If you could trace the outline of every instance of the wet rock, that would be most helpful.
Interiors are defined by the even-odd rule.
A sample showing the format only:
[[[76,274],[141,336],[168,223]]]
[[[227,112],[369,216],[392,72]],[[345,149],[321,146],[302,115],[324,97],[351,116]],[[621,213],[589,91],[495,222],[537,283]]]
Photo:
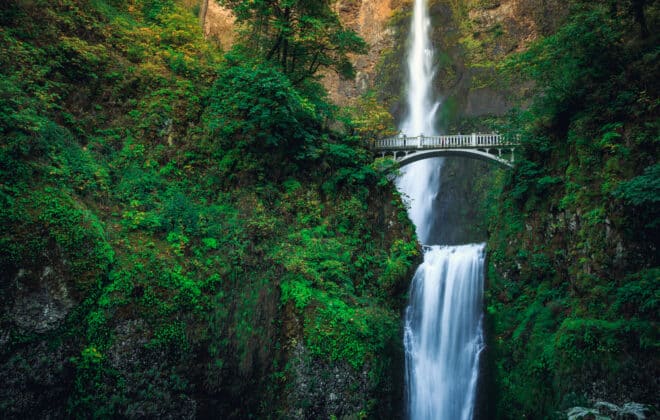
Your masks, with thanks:
[[[497,115],[503,115],[511,106],[507,101],[503,93],[487,88],[482,88],[480,89],[471,89],[468,93],[464,113],[467,116],[478,116],[490,114]]]
[[[141,363],[145,357],[144,352],[145,346],[148,341],[145,332],[145,324],[143,320],[128,320],[119,324],[115,329],[115,339],[108,353],[108,357],[111,365],[122,373],[127,374],[135,370]]]
[[[109,362],[122,378],[125,395],[130,395],[129,403],[120,409],[121,415],[128,418],[195,419],[198,402],[187,394],[184,376],[180,371],[179,360],[174,356],[163,349],[157,348],[150,348],[148,345],[151,334],[145,321],[141,319],[130,319],[121,322],[115,327],[114,332],[115,339],[107,354]]]
[[[322,418],[330,418],[334,416],[338,418],[358,418],[358,413],[366,411],[367,405],[366,397],[374,390],[367,371],[356,371],[346,364],[329,365],[313,359],[304,345],[297,343],[292,352],[292,371],[293,377],[291,391],[287,396],[287,402],[288,410],[285,417],[293,419]]]
[[[71,309],[76,303],[70,293],[66,276],[62,271],[51,266],[46,266],[39,270],[20,269],[13,280],[15,286],[13,304],[9,312],[9,319],[25,333],[44,333],[56,329],[64,320]]]

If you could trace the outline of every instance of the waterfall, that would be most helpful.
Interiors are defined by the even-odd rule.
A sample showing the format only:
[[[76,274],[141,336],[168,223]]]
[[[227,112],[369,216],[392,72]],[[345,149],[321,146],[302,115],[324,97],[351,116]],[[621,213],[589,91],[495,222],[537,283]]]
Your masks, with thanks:
[[[406,352],[406,380],[408,411],[410,419],[471,419],[474,409],[479,354],[483,347],[481,312],[483,281],[483,243],[448,247],[438,246],[427,247],[424,257],[424,261],[414,276],[410,290],[410,303],[406,311],[404,334],[404,344]]]
[[[433,52],[429,39],[430,21],[427,11],[427,0],[415,0],[410,35],[410,41],[407,61],[408,81],[407,86],[408,90],[407,99],[408,115],[401,128],[402,132],[409,136],[426,135],[436,135],[434,117],[440,103],[432,101],[432,83],[434,75],[433,62]],[[409,215],[416,228],[417,235],[422,243],[428,243],[428,236],[431,230],[431,223],[425,223],[431,220],[432,204],[437,195],[442,158],[420,160],[403,169],[401,175],[396,182],[398,188],[402,193],[409,209]]]
[[[470,244],[457,246],[424,246],[424,262],[417,270],[410,286],[410,301],[405,313],[404,342],[406,357],[407,416],[414,420],[425,419],[442,420],[471,419],[474,411],[479,355],[483,348],[482,309],[484,244]],[[407,60],[408,78],[408,116],[401,126],[402,132],[410,136],[437,134],[434,123],[435,115],[440,103],[432,101],[433,53],[429,39],[430,21],[425,0],[415,0]],[[418,238],[424,244],[434,244],[431,226],[441,215],[433,214],[433,202],[439,193],[440,177],[443,159],[424,159],[404,167],[396,182],[408,207],[409,216],[415,225]]]
[[[408,91],[407,97],[408,103],[408,117],[402,127],[402,131],[410,136],[416,136],[420,134],[435,135],[434,117],[440,103],[433,103],[432,96],[432,83],[434,75],[433,62],[433,52],[429,40],[430,20],[427,13],[427,5],[426,0],[415,0],[410,36],[410,40],[407,64],[408,77],[409,81],[407,85]]]

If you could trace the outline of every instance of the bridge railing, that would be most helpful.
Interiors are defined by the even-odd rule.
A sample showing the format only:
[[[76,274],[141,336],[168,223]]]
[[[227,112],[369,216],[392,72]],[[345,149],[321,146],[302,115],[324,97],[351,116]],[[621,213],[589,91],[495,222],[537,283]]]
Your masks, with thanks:
[[[481,133],[472,133],[474,134],[462,135],[424,136],[408,137],[404,135],[395,136],[376,140],[374,146],[376,150],[383,150],[423,148],[425,149],[432,148],[472,148],[495,147],[505,147],[515,145],[519,143],[506,138],[500,134],[492,133],[487,134]]]

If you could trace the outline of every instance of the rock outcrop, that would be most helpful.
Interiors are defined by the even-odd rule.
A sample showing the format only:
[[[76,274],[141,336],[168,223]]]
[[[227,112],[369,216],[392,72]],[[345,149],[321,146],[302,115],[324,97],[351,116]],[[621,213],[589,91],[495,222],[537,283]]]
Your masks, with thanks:
[[[344,25],[356,31],[369,45],[369,52],[364,55],[355,55],[351,57],[357,75],[354,80],[343,80],[334,71],[326,71],[323,75],[323,82],[329,92],[331,98],[337,105],[347,105],[352,103],[354,99],[374,87],[375,76],[378,62],[384,49],[389,48],[394,41],[394,32],[389,26],[389,22],[395,10],[402,7],[401,0],[343,0],[337,2],[334,7]],[[206,36],[217,38],[225,50],[231,47],[235,39],[235,21],[230,11],[222,7],[216,1],[205,1],[207,6],[202,8],[200,12],[203,20],[204,32]]]

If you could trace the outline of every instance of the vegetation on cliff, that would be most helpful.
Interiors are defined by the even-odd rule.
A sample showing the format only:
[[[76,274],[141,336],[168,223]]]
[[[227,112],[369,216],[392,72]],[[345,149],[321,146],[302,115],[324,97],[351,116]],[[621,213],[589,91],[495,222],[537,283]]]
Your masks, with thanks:
[[[314,75],[321,66],[351,75],[345,53],[362,51],[364,43],[342,27],[326,1],[273,2],[227,1],[245,26],[241,43],[227,53],[203,38],[190,0],[16,0],[0,4],[0,378],[0,409],[5,417],[328,417],[332,416],[389,417],[399,409],[402,382],[400,302],[417,250],[404,209],[355,133],[372,137],[393,127],[377,98],[394,110],[399,92],[403,42],[382,59],[378,90],[359,101],[355,119],[329,104]],[[565,409],[604,400],[620,404],[632,401],[658,406],[659,218],[658,99],[657,2],[638,0],[572,1],[555,21],[538,13],[532,17],[542,37],[519,55],[520,46],[513,24],[488,24],[489,14],[501,2],[440,0],[433,2],[435,26],[451,32],[437,54],[439,92],[449,92],[439,124],[463,132],[489,127],[520,135],[523,145],[515,170],[472,182],[450,164],[442,170],[460,180],[459,192],[477,186],[478,194],[464,205],[471,213],[480,199],[490,205],[472,219],[490,220],[487,306],[493,386],[488,390],[498,418],[561,418]],[[506,92],[500,69],[531,106],[496,119],[461,119],[501,112],[509,103],[469,113],[470,103],[490,98],[488,91]],[[399,38],[404,39],[408,17],[403,9],[393,19]],[[520,7],[534,8],[535,1],[518,1]]]
[[[192,9],[172,0],[49,1],[6,1],[0,8],[0,280],[0,377],[5,385],[0,392],[0,409],[7,417],[237,417],[374,416],[398,409],[400,372],[390,366],[400,364],[400,296],[418,251],[404,209],[354,133],[352,122],[344,116],[340,133],[329,129],[339,117],[336,109],[326,102],[323,90],[298,70],[249,53],[242,44],[225,55],[202,36]],[[360,42],[340,31],[324,42],[345,42],[360,47]],[[319,30],[328,22],[307,22]]]
[[[344,77],[354,77],[353,64],[349,61],[347,53],[366,53],[366,43],[352,30],[345,27],[341,22],[331,3],[325,0],[270,1],[266,2],[249,0],[222,0],[221,4],[231,9],[239,24],[244,24],[244,43],[250,52],[265,59],[274,64],[296,84],[315,76],[320,69],[332,69]]]
[[[632,401],[658,406],[658,370],[660,275],[658,256],[660,218],[658,172],[658,37],[646,29],[657,25],[660,11],[654,2],[575,2],[567,19],[557,32],[534,43],[528,50],[511,58],[506,66],[512,76],[534,81],[534,99],[529,109],[512,114],[503,130],[520,135],[523,145],[522,155],[506,182],[501,199],[493,202],[489,244],[490,256],[487,305],[492,328],[493,361],[496,371],[498,417],[507,418],[540,418],[566,415],[561,410],[602,400],[620,404]]]

